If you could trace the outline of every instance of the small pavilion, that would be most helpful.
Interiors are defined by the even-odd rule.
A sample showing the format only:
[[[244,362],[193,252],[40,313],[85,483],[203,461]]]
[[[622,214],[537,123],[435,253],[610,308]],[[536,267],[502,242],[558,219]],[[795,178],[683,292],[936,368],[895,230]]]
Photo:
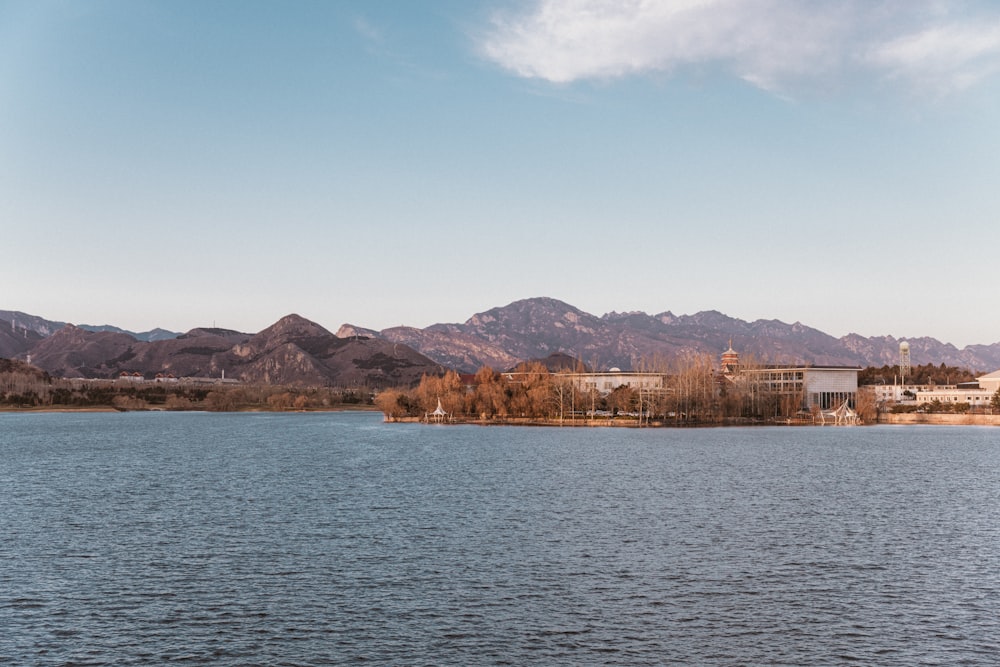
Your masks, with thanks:
[[[432,412],[426,415],[428,421],[441,422],[446,420],[448,416],[448,412],[444,411],[441,403],[440,398],[438,398],[437,405],[436,409]]]

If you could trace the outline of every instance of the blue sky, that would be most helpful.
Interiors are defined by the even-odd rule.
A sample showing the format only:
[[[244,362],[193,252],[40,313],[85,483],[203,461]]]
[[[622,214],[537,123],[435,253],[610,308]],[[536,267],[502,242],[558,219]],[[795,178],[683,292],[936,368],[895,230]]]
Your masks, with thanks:
[[[1000,341],[993,263],[1000,240],[1000,8],[991,2],[785,2],[762,0],[431,2],[0,1],[0,307],[78,323],[110,323],[136,330],[212,325],[255,332],[293,311],[334,330],[344,322],[372,328],[463,321],[473,314],[526,297],[553,296],[598,315],[612,310],[687,313],[713,309],[748,320],[799,321],[832,334],[930,336],[959,345]]]

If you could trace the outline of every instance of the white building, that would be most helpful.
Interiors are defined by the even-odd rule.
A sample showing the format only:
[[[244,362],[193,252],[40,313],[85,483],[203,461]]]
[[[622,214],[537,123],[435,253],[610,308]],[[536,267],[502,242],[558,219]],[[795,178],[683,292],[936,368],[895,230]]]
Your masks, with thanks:
[[[836,409],[845,403],[852,408],[856,407],[859,367],[835,366],[777,366],[743,367],[731,345],[722,355],[720,364],[723,375],[731,382],[757,388],[770,393],[788,396],[800,396],[803,409],[817,408],[821,410]]]
[[[978,377],[977,380],[981,389],[993,392],[1000,390],[1000,370],[998,370],[983,376]]]
[[[990,407],[993,395],[1000,389],[1000,370],[977,378],[979,388],[962,385],[871,385],[866,388],[874,393],[876,401],[880,403],[894,403],[926,405],[936,401],[945,404],[967,403],[971,408]]]
[[[595,389],[602,395],[607,395],[619,387],[624,386],[638,390],[663,390],[666,386],[666,375],[658,373],[624,372],[613,369],[607,372],[575,373],[562,373],[557,376],[570,380],[578,391],[584,392]]]
[[[993,396],[995,392],[987,389],[971,389],[955,387],[936,387],[930,390],[916,392],[916,401],[918,405],[925,405],[937,401],[943,404],[950,404],[967,403],[971,408],[989,407]]]
[[[956,389],[954,385],[943,386],[911,384],[894,384],[890,385],[866,385],[866,389],[872,391],[877,403],[901,403],[914,402],[918,393],[922,391],[929,391],[936,388],[949,389]]]
[[[809,409],[816,407],[822,410],[834,409],[846,403],[851,407],[856,407],[859,367],[823,366],[770,366],[758,368],[739,368],[730,378],[735,382],[752,383],[763,391],[783,395],[801,395],[802,408]]]

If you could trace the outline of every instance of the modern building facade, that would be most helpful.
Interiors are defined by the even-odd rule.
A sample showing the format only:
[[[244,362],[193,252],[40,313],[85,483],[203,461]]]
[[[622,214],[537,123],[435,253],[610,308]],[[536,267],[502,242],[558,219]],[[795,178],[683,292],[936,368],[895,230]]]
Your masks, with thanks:
[[[737,354],[731,346],[721,356],[721,369],[724,377],[729,381],[750,388],[792,398],[798,397],[803,409],[831,410],[846,404],[853,409],[857,405],[858,375],[862,368],[853,366],[767,365],[749,367],[741,365]]]
[[[730,381],[754,386],[770,393],[787,396],[800,396],[802,409],[811,409],[815,407],[821,410],[829,410],[845,404],[856,408],[859,367],[821,366],[768,366],[757,368],[739,368]]]

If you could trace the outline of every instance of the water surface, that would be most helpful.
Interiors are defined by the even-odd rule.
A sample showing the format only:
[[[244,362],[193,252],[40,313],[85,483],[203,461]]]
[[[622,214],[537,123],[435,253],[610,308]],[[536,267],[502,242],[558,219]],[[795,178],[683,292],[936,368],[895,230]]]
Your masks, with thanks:
[[[745,428],[656,430],[387,425],[375,413],[251,414],[130,413],[122,414],[3,414],[0,422],[0,663],[52,665],[226,664],[313,665],[344,664],[486,665],[491,664],[776,664],[993,665],[1000,659],[1000,429],[968,427]]]

